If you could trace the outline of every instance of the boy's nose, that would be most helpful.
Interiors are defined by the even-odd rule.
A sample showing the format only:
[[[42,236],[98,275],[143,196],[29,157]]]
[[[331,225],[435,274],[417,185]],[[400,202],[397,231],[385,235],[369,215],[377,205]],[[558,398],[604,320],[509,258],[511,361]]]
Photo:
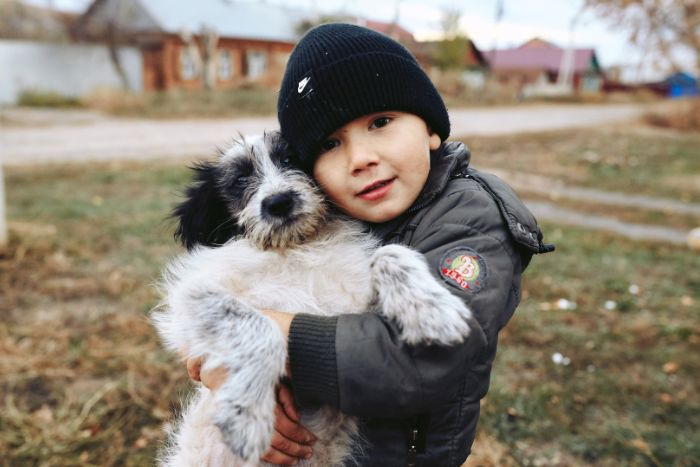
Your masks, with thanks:
[[[352,175],[357,175],[369,168],[378,164],[379,158],[376,152],[372,149],[368,147],[363,147],[359,145],[350,149],[350,166]]]

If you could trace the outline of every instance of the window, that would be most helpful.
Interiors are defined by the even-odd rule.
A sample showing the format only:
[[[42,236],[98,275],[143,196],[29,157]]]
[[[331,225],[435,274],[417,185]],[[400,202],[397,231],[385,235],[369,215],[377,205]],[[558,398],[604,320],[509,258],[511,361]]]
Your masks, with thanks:
[[[247,73],[247,78],[253,79],[258,78],[265,74],[267,67],[267,54],[261,51],[249,51],[246,53]]]
[[[222,81],[226,81],[231,79],[233,75],[233,64],[231,51],[227,49],[219,49],[217,56],[217,69],[218,79]]]
[[[196,51],[193,47],[186,46],[180,49],[180,72],[183,80],[191,80],[197,78],[199,74],[199,66],[198,57]]]

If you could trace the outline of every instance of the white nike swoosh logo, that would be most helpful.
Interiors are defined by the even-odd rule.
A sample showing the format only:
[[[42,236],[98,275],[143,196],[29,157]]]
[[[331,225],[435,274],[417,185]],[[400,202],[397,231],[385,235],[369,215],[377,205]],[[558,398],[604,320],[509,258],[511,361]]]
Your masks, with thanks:
[[[298,87],[298,93],[301,93],[304,89],[309,81],[310,81],[310,77],[307,77],[305,78],[299,82]]]

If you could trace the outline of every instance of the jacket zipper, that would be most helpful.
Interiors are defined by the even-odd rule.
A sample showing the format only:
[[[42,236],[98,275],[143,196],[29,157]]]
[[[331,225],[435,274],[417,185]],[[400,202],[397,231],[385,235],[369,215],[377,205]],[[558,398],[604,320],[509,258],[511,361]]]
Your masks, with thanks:
[[[413,427],[409,434],[409,438],[407,458],[407,467],[416,467],[418,447],[417,445],[418,441],[418,436],[419,432],[417,427]]]

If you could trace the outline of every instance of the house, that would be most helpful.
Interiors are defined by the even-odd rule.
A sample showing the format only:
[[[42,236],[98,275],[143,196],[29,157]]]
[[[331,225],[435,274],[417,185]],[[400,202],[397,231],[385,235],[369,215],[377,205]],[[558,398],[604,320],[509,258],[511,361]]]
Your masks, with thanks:
[[[74,37],[79,40],[132,45],[139,47],[143,55],[143,90],[198,89],[207,86],[212,88],[225,89],[251,83],[272,86],[278,86],[289,54],[297,40],[296,25],[309,14],[305,11],[261,2],[249,2],[229,0],[195,2],[183,0],[95,0],[77,20],[72,30]]]
[[[521,90],[526,86],[538,85],[543,86],[557,84],[560,80],[560,73],[567,68],[571,74],[571,90],[575,93],[597,93],[601,91],[605,80],[605,76],[601,68],[594,49],[586,48],[569,51],[552,43],[538,38],[534,38],[515,48],[492,50],[485,54],[491,70],[491,76],[501,84],[514,86]],[[570,64],[567,67],[567,58]]]
[[[664,80],[664,84],[668,91],[668,97],[675,98],[692,97],[696,97],[699,95],[698,80],[690,74],[682,72],[678,72],[673,74]]]
[[[70,98],[78,98],[99,87],[118,87],[126,82],[131,89],[138,91],[142,89],[142,55],[139,49],[132,47],[119,47],[113,51],[121,64],[121,76],[115,72],[110,53],[102,44],[78,43],[71,42],[70,29],[76,19],[76,15],[26,3],[19,0],[0,0],[0,87],[0,104],[13,105],[21,101],[23,96],[34,94],[55,94]]]

